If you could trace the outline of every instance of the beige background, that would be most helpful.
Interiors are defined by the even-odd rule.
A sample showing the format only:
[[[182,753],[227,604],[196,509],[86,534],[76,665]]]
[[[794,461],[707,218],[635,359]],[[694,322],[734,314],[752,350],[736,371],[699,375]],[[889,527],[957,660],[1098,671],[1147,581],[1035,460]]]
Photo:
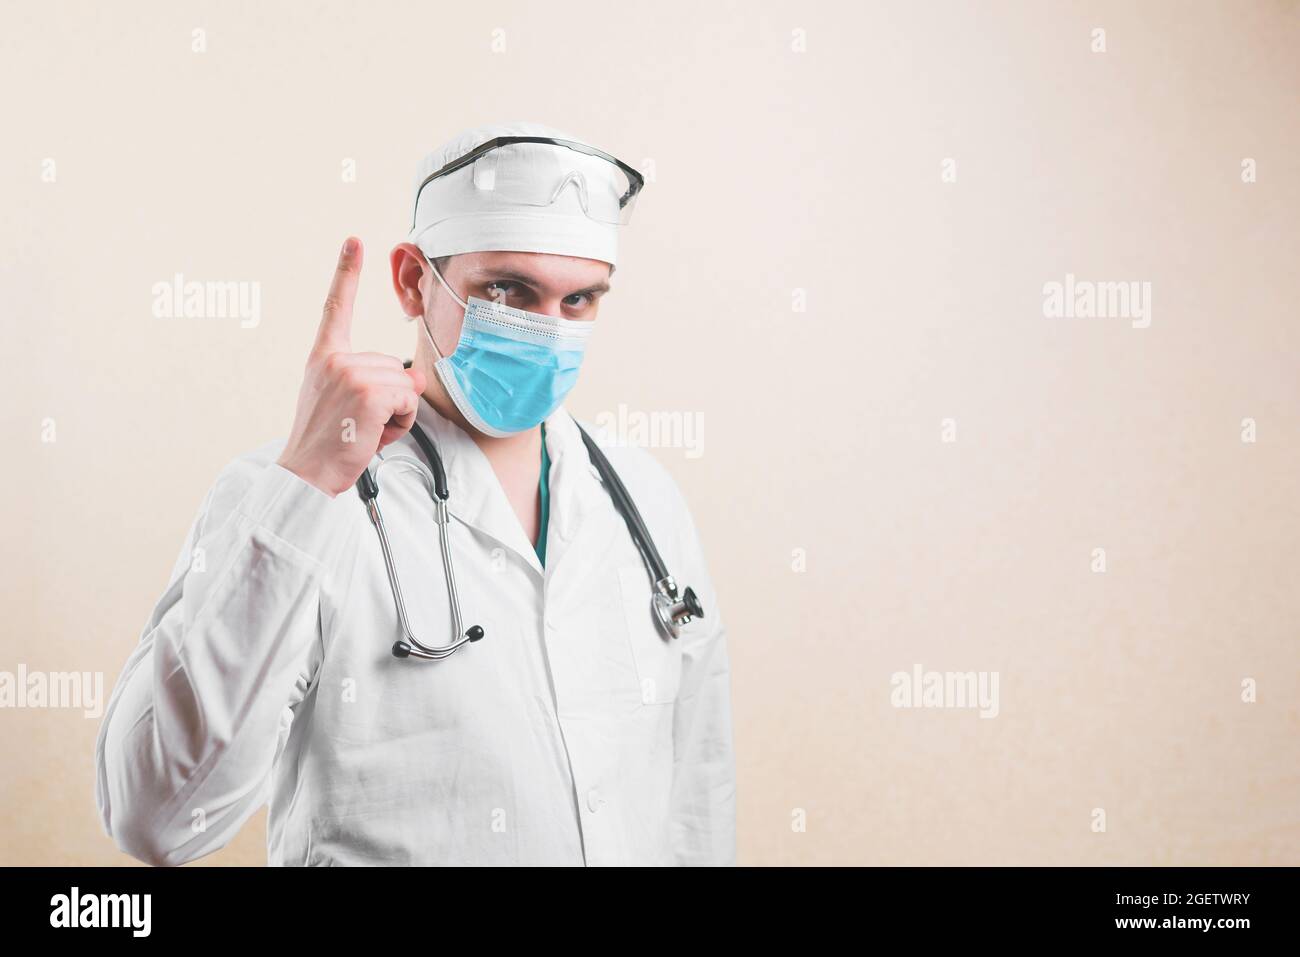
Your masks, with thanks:
[[[4,449],[1,669],[104,671],[106,698],[165,580],[208,483],[234,454],[288,431],[300,372],[339,243],[351,231],[367,241],[356,345],[406,355],[415,335],[394,304],[382,260],[404,231],[416,161],[464,126],[525,117],[561,127],[652,171],[572,409],[587,417],[618,406],[701,415],[705,454],[656,449],[693,503],[730,626],[739,789],[739,858],[745,864],[1300,864],[1300,658],[1297,654],[1300,430],[1297,227],[1300,217],[1300,13],[1295,2],[1001,3],[149,3],[4,3],[0,32]],[[101,832],[92,801],[95,722],[67,710],[0,710],[0,862],[129,864]],[[890,707],[890,674],[923,667],[1000,673],[1000,715]],[[179,272],[192,279],[260,282],[262,321],[154,319],[150,288]],[[1043,317],[1041,286],[1065,278],[1152,282],[1152,323]],[[264,812],[208,864],[264,863]],[[1257,160],[1258,183],[1241,182],[1242,158]],[[191,53],[192,29],[207,30],[207,53]],[[1244,678],[1258,681],[1258,702],[1240,701]],[[1245,417],[1257,420],[1258,442],[1240,441]],[[940,442],[942,419],[956,420],[957,442]],[[1106,29],[1106,53],[1091,52],[1093,27]],[[957,182],[940,182],[946,157],[957,160]],[[1106,809],[1107,832],[1092,832],[1092,809]],[[1107,572],[1089,568],[1096,547],[1106,548]],[[44,419],[56,420],[57,442],[40,441]]]

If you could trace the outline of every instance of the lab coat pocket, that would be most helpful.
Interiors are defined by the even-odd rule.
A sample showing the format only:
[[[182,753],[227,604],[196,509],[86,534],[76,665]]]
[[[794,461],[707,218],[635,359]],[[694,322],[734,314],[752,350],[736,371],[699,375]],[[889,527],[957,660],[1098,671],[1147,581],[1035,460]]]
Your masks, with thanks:
[[[621,595],[628,636],[640,686],[641,700],[644,705],[672,704],[678,696],[682,664],[680,647],[677,642],[664,636],[658,625],[652,605],[651,586],[644,565],[620,567],[619,574]]]

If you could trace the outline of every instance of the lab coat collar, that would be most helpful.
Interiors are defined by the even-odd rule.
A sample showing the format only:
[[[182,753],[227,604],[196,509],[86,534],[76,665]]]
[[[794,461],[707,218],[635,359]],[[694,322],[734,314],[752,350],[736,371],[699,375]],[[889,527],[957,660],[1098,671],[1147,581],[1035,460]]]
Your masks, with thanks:
[[[562,406],[545,419],[545,439],[551,464],[549,478],[550,506],[546,570],[542,566],[486,457],[471,437],[459,426],[442,416],[426,399],[421,399],[415,418],[438,449],[443,459],[449,491],[448,510],[456,519],[496,540],[500,545],[517,553],[540,578],[554,573],[566,553],[590,521],[594,504],[607,498],[577,427],[570,413]],[[414,439],[407,435],[400,440],[410,453],[422,458]],[[609,533],[603,521],[600,528],[585,528],[586,533]]]

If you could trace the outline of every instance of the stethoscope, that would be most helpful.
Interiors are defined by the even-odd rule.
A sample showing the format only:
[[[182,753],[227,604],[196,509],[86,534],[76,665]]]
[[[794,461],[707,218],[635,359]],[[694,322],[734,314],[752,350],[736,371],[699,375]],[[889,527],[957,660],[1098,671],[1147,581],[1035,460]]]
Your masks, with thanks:
[[[444,646],[431,646],[418,641],[410,627],[392,552],[378,503],[377,468],[374,476],[368,467],[359,477],[356,486],[378,535],[402,636],[392,646],[392,654],[398,658],[414,657],[426,660],[445,659],[466,644],[481,640],[485,633],[478,624],[464,631],[449,542],[448,485],[440,453],[418,424],[413,424],[410,431],[430,467],[431,476],[419,470],[433,498],[444,574],[447,586],[455,641]],[[676,639],[684,625],[705,614],[692,588],[687,587],[679,594],[677,584],[668,571],[630,495],[599,447],[575,421],[589,455],[617,509],[625,521],[653,582],[652,605],[656,621],[664,635]]]

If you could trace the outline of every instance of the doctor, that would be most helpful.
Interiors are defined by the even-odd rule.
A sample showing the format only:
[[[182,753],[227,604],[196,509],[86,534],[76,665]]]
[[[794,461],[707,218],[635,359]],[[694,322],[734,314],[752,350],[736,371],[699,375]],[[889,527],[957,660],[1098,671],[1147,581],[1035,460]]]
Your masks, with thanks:
[[[392,281],[401,307],[419,326],[412,365],[351,346],[352,307],[362,266],[360,243],[345,242],[311,352],[290,436],[232,461],[207,493],[165,590],[115,688],[98,735],[96,800],[105,830],[122,850],[153,865],[182,864],[224,847],[258,808],[269,802],[268,859],[274,865],[718,865],[735,863],[735,791],[728,658],[722,618],[689,509],[667,472],[644,449],[602,446],[676,581],[692,587],[703,611],[669,638],[654,619],[647,565],[562,400],[574,381],[615,263],[618,229],[628,219],[641,179],[630,167],[553,129],[522,123],[467,130],[426,159],[417,178],[412,228],[390,256]],[[373,475],[410,632],[428,647],[452,644],[454,611],[439,531],[445,530],[463,622],[483,634],[440,661],[393,655],[402,632],[380,537],[355,484]],[[446,471],[448,524],[438,526],[430,460],[412,433],[413,424],[434,445]]]

